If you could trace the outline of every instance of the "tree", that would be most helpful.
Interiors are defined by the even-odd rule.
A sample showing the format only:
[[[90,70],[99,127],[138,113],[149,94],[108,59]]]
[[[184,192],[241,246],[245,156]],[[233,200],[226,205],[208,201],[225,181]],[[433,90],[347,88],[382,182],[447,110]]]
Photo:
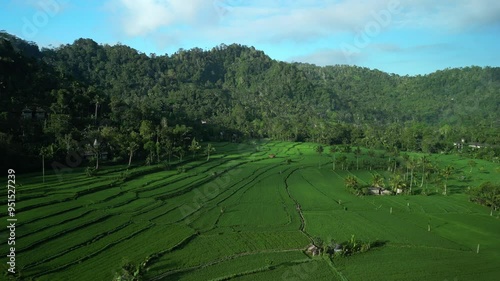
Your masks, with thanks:
[[[356,177],[350,175],[345,178],[345,184],[346,188],[347,188],[354,192],[358,195],[359,191],[358,192],[359,184],[359,183]]]
[[[198,141],[196,141],[196,138],[193,138],[193,139],[190,146],[189,145],[189,150],[193,153],[193,157],[194,159],[196,155],[196,151],[197,151],[202,147],[200,146]]]
[[[470,200],[479,204],[491,207],[490,216],[493,216],[493,211],[497,209],[500,205],[500,184],[494,184],[491,182],[483,182],[480,186],[475,188],[470,191],[470,196],[471,194]]]
[[[180,161],[182,162],[183,158],[184,154],[185,156],[185,151],[183,147],[181,146],[176,146],[178,147],[174,147],[174,153],[178,154],[176,156],[179,160]]]
[[[448,180],[453,174],[454,170],[452,166],[448,166],[441,170],[441,175],[444,180],[444,190],[443,194],[446,195],[447,195],[447,184]]]
[[[422,174],[420,187],[423,187],[424,181],[425,177],[426,179],[426,173],[427,175],[426,169],[429,164],[429,160],[424,156],[422,156],[419,161],[420,165],[422,168]]]
[[[152,121],[148,120],[142,120],[139,130],[139,133],[142,138],[143,146],[144,149],[149,152],[148,157],[147,155],[146,163],[149,165],[153,163],[154,161],[154,154],[156,150],[156,144],[153,140],[153,138],[155,131],[153,127]]]
[[[210,153],[213,152],[215,152],[215,148],[210,144],[212,143],[208,143],[205,149],[205,152],[207,156],[207,161],[209,161],[210,157]]]
[[[316,146],[315,150],[319,155],[321,157],[323,153],[324,151],[324,147],[321,145],[317,145],[319,146]],[[319,163],[318,165],[320,169],[321,167],[321,158],[319,159]]]
[[[150,140],[149,140],[143,145],[144,150],[149,151],[149,153],[146,159],[146,164],[149,165],[153,164],[154,160],[154,153],[156,150],[156,145],[154,141]]]
[[[52,144],[48,146],[41,147],[39,154],[42,158],[42,173],[43,183],[45,183],[45,158],[49,158],[53,157],[54,153],[54,148]]]
[[[344,170],[346,169],[347,157],[346,155],[341,155],[337,160],[337,162],[341,165],[341,169]]]
[[[329,152],[332,156],[332,170],[335,170],[336,158],[336,152],[338,151],[337,147],[333,146],[331,146],[330,145]]]
[[[167,138],[164,145],[165,145],[165,149],[168,157],[168,163],[172,162],[171,161],[171,157],[174,151],[174,147],[172,142],[171,140]]]
[[[391,184],[393,191],[396,193],[394,194],[398,194],[398,190],[401,190],[401,194],[402,193],[405,191],[406,185],[403,179],[400,174],[393,175],[390,180],[390,186]]]
[[[354,151],[354,152],[356,156],[356,167],[358,171],[359,169],[359,156],[360,156],[362,152],[359,146],[357,146],[355,150]]]
[[[135,152],[139,147],[139,136],[136,132],[132,131],[129,135],[129,136],[126,142],[128,144],[126,148],[128,152],[129,156],[128,167],[132,166],[131,165],[133,156]]]
[[[379,174],[375,174],[372,178],[372,186],[376,188],[383,188],[385,184],[384,183],[384,178]]]
[[[100,153],[101,143],[96,139],[95,139],[93,144],[89,146],[91,150],[92,152],[93,150],[95,161],[96,159],[95,170],[97,170],[99,169],[99,163]]]
[[[372,170],[372,164],[373,160],[375,157],[375,151],[374,151],[370,149],[367,154],[368,154],[368,155],[370,158],[369,169]]]
[[[406,163],[407,167],[410,171],[410,184],[409,191],[410,195],[412,193],[413,179],[414,171],[417,166],[417,163],[415,159],[411,158],[409,158]]]

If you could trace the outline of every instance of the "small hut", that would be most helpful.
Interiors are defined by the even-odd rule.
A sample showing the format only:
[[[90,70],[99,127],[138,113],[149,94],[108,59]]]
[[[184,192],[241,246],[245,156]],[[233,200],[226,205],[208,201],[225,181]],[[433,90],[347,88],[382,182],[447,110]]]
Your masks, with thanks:
[[[315,256],[320,255],[321,251],[322,250],[315,245],[314,244],[310,244],[307,249],[306,251],[313,256]]]

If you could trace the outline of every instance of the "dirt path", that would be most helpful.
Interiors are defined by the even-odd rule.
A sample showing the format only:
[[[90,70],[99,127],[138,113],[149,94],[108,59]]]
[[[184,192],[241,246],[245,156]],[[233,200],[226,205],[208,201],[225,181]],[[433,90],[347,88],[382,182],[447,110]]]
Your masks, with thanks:
[[[289,173],[284,180],[285,186],[285,188],[290,199],[295,203],[296,209],[299,214],[301,222],[301,226],[299,228],[300,231],[310,239],[311,243],[313,243],[313,239],[310,234],[308,234],[305,230],[305,219],[299,203],[291,194],[289,190],[288,180],[291,175],[297,171],[301,169],[300,168],[296,168]]]

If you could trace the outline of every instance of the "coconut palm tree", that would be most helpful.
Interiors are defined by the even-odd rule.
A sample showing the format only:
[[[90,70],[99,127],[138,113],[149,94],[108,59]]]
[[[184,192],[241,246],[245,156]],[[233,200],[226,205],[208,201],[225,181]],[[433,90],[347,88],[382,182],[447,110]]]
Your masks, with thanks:
[[[357,196],[359,193],[358,186],[359,188],[359,183],[357,179],[353,176],[347,176],[344,181],[346,188],[356,193]]]
[[[205,161],[209,161],[210,157],[210,153],[215,151],[215,149],[210,143],[206,146],[205,151],[206,155],[207,153],[207,160]]]
[[[425,156],[422,156],[419,160],[419,164],[422,168],[422,175],[420,187],[423,187],[425,176],[426,178],[426,169],[430,162],[429,161]]]
[[[45,183],[45,158],[48,158],[53,157],[54,153],[53,145],[51,144],[52,145],[42,147],[40,150],[39,154],[42,158],[42,173],[43,183]]]
[[[347,162],[347,156],[343,155],[341,155],[337,160],[338,163],[342,165],[341,166],[342,170],[345,170],[345,165]]]
[[[447,195],[447,184],[448,180],[453,174],[454,170],[452,166],[448,166],[441,170],[441,175],[444,180],[444,195]]]
[[[397,194],[398,194],[398,190],[400,190],[403,192],[405,191],[406,185],[400,174],[395,174],[390,180],[390,184],[392,187],[393,191]]]
[[[411,170],[410,171],[410,182],[409,191],[410,195],[412,193],[412,189],[413,181],[414,170],[417,166],[417,163],[415,159],[411,158],[410,157],[406,163],[407,169]]]
[[[370,164],[369,162],[370,170],[372,170],[372,163],[375,156],[375,152],[373,150],[369,150],[368,153],[367,153],[370,158]]]
[[[317,145],[319,146],[316,146],[315,150],[319,155],[321,157],[324,151],[324,147],[321,145]],[[318,165],[320,169],[321,167],[321,159],[320,157]]]
[[[385,186],[384,179],[380,174],[375,174],[372,178],[372,186],[376,188],[381,188]]]
[[[332,156],[333,157],[332,162],[332,170],[335,170],[336,154],[336,152],[339,150],[334,146],[330,146],[329,151],[329,152]]]
[[[359,146],[356,146],[358,147],[354,150],[354,154],[356,155],[356,167],[358,171],[359,169],[359,156],[360,156],[362,152]]]
[[[359,184],[357,179],[353,176],[347,176],[345,179],[345,185],[348,189],[355,190],[359,187]]]
[[[193,154],[193,156],[191,157],[195,158],[196,156],[196,151],[197,151],[202,147],[200,146],[198,141],[196,141],[196,138],[193,138],[193,139],[190,146],[189,145],[189,149]]]

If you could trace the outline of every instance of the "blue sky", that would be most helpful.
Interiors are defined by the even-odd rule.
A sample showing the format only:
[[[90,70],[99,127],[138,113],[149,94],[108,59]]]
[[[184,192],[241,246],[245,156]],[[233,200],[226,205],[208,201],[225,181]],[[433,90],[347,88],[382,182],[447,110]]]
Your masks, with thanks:
[[[480,66],[500,66],[500,0],[379,0],[247,0],[76,0],[4,0],[0,5],[0,29],[48,48],[70,43],[79,38],[91,38],[99,43],[112,45],[119,42],[130,46],[144,53],[172,54],[180,48],[189,49],[195,47],[209,49],[222,43],[228,44],[237,43],[252,46],[263,51],[275,60],[305,62],[321,65],[348,64],[374,68],[387,72],[408,75],[425,74],[449,67]]]

